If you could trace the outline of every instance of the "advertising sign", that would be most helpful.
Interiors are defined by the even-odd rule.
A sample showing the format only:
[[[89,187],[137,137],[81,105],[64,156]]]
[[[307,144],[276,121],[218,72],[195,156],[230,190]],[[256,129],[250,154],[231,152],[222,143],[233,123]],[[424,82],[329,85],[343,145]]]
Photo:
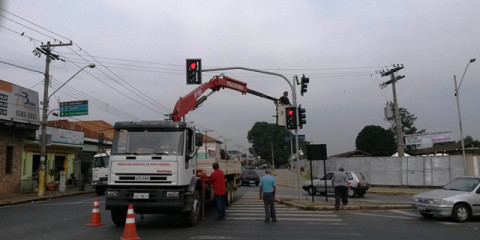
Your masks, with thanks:
[[[39,99],[38,92],[1,80],[0,81],[0,119],[16,122],[27,123],[35,125],[40,125],[39,104]]]
[[[444,142],[450,142],[454,141],[453,138],[453,134],[450,132],[443,132],[439,133],[433,133],[429,134],[427,133],[423,134],[419,134],[405,135],[405,141],[406,145],[430,144]]]
[[[62,117],[67,116],[71,116],[88,115],[88,100],[81,100],[81,101],[61,102],[60,103],[60,116]]]

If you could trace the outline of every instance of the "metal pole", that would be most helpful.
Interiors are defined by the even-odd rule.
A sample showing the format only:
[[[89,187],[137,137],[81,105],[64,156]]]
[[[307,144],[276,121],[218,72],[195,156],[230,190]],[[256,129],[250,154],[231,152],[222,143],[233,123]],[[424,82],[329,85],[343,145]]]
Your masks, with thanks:
[[[272,157],[271,155],[272,161],[272,170],[275,169],[274,158],[274,151],[273,146],[273,142],[271,139],[271,153]]]
[[[464,163],[465,169],[465,175],[466,173],[466,160],[464,142],[463,131],[462,124],[460,108],[459,97],[459,90],[457,86],[456,74],[454,77],[455,93],[457,106],[459,122],[459,127],[461,138],[462,155]]]

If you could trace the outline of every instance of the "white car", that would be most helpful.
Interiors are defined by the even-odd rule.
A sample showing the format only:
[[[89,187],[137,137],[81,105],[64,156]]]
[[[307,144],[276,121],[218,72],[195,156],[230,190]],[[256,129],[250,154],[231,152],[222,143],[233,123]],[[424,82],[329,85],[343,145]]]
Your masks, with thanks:
[[[370,185],[367,181],[363,173],[361,172],[345,171],[349,180],[350,184],[350,191],[348,191],[348,197],[353,197],[357,196],[360,197],[364,196]],[[316,193],[325,194],[325,181],[327,190],[326,191],[330,193],[334,193],[334,189],[332,183],[332,177],[334,172],[329,172],[320,179],[314,179],[312,186],[311,180],[305,181],[303,185],[303,189],[308,192],[309,195],[316,194]]]
[[[412,203],[411,203],[413,210],[418,212],[425,217],[431,217],[434,215],[438,215],[446,217],[452,217],[453,220],[457,222],[465,222],[473,216],[480,216],[480,177],[460,177],[455,179],[440,189],[433,190],[415,195],[412,199]]]

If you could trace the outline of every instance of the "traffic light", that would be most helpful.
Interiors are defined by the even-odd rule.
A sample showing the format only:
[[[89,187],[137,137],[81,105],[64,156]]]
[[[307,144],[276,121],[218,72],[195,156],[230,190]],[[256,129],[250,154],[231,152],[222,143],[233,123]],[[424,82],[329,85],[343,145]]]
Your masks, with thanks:
[[[303,96],[306,91],[307,93],[308,82],[309,84],[309,78],[306,78],[304,74],[301,79],[301,95]]]
[[[200,84],[202,83],[201,76],[201,59],[186,59],[186,84]]]
[[[286,110],[286,128],[289,129],[297,129],[297,123],[296,108],[294,107],[287,107]]]
[[[299,120],[299,128],[302,129],[304,124],[306,124],[306,113],[305,108],[301,108],[301,106],[300,104],[298,108]]]

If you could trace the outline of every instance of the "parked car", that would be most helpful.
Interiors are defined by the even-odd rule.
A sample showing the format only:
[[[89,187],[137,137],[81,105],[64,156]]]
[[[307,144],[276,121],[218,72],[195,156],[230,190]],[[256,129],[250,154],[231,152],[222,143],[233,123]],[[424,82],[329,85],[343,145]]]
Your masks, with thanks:
[[[353,197],[357,196],[360,197],[364,196],[370,185],[362,172],[352,171],[345,171],[349,180],[350,184],[350,189],[348,192],[348,197]],[[329,172],[320,179],[313,179],[313,186],[310,181],[305,181],[303,185],[303,189],[308,192],[309,195],[320,193],[321,194],[325,194],[325,178],[326,180],[327,193],[334,193],[334,189],[332,183],[332,177],[335,172]]]
[[[260,179],[259,175],[258,174],[255,170],[244,170],[246,171],[242,171],[241,178],[241,185],[247,185],[247,186],[251,183],[256,185],[257,186],[259,185]]]
[[[446,217],[450,217],[457,222],[466,222],[473,216],[480,216],[480,177],[476,176],[477,177],[460,177],[453,180],[440,189],[429,191],[415,195],[412,199],[412,206],[413,210],[419,212],[424,217],[431,217],[434,215],[438,215]]]

